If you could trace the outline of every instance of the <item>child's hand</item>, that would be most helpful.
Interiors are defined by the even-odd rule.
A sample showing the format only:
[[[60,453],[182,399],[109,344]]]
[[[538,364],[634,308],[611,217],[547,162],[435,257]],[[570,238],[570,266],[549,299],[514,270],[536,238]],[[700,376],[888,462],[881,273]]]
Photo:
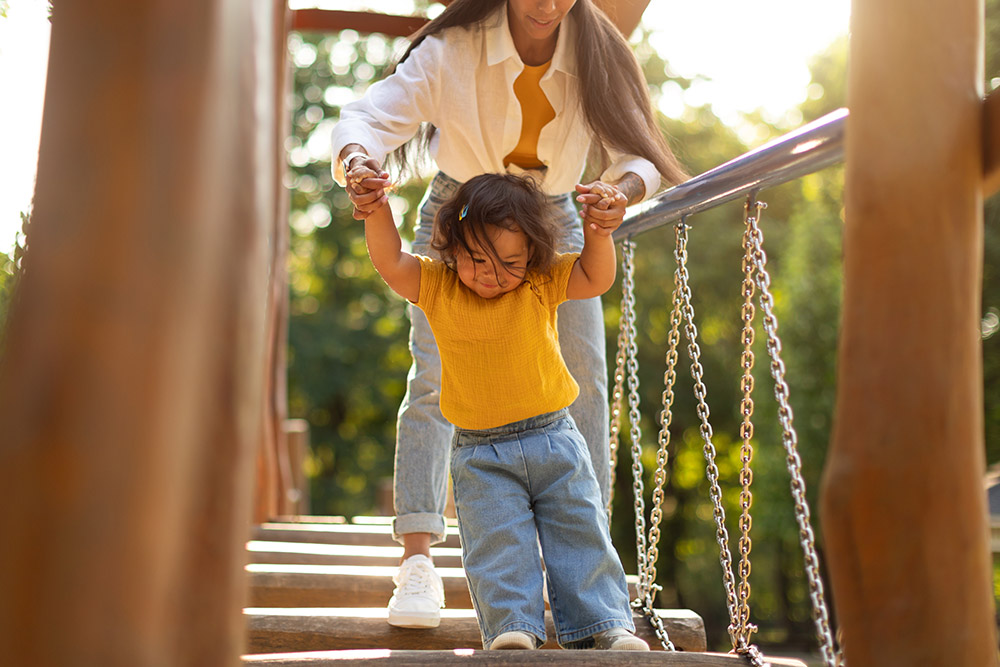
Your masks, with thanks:
[[[389,184],[388,173],[377,168],[377,164],[374,160],[370,159],[351,168],[345,175],[347,181],[346,190],[355,208],[353,217],[359,220],[367,218],[370,214],[387,203],[386,188]]]
[[[602,236],[608,236],[621,225],[624,217],[627,201],[627,197],[614,186],[598,181],[586,185],[580,184],[575,186],[579,194],[576,201],[583,203],[580,217],[584,218],[585,231],[588,227]]]

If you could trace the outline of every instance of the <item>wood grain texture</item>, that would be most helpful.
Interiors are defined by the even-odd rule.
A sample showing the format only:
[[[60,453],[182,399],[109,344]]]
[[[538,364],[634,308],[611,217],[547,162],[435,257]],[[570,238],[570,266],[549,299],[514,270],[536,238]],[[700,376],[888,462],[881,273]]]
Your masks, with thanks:
[[[269,667],[318,667],[340,665],[352,662],[377,665],[392,664],[416,667],[434,667],[438,665],[466,665],[473,664],[518,666],[523,665],[602,667],[642,665],[670,667],[741,667],[749,663],[744,659],[732,654],[680,652],[652,652],[646,653],[598,651],[496,651],[471,650],[463,651],[427,651],[377,649],[363,650],[327,651],[266,655],[248,655],[243,657],[243,665],[248,666],[265,665]],[[800,660],[765,656],[773,667],[807,667]]]
[[[249,585],[249,605],[255,607],[383,607],[388,603],[394,588],[393,577],[398,568],[396,564],[382,566],[364,565],[336,565],[259,563],[246,566]],[[472,605],[468,584],[463,570],[459,567],[446,567],[437,562],[436,572],[441,576],[447,607],[470,609]],[[637,576],[629,575],[627,581],[629,599],[635,599]]]
[[[1000,91],[994,90],[987,96],[983,102],[983,196],[987,197],[1000,190]]]
[[[403,546],[377,546],[330,544],[312,544],[301,542],[280,542],[255,540],[247,543],[247,555],[249,563],[266,564],[352,565],[398,566],[403,553]],[[437,567],[462,567],[460,547],[431,547],[431,557]]]
[[[481,648],[481,637],[473,610],[442,609],[442,621],[438,628],[421,630],[397,628],[387,625],[385,608],[287,609],[248,608],[245,613],[249,636],[248,653],[265,653],[343,649],[365,649],[374,647],[393,649],[449,650],[463,648]],[[685,610],[659,610],[669,636],[677,647],[686,651],[703,651],[707,648],[703,620],[695,613]],[[635,617],[638,635],[655,648],[656,640],[652,628],[644,618]],[[546,613],[547,632],[551,640],[542,648],[557,648],[551,637],[556,636],[550,614]]]
[[[347,544],[377,546],[396,546],[400,544],[393,540],[390,526],[385,525],[331,524],[312,524],[292,523],[286,524],[266,523],[253,527],[253,539],[269,541],[293,541],[326,544]],[[445,541],[435,546],[460,547],[457,529],[450,527],[446,527]]]
[[[926,664],[977,667],[998,664],[985,494],[980,323],[982,266],[982,3],[977,0],[940,0],[922,3],[918,12],[908,0],[856,0],[852,5],[845,185],[844,290],[835,422],[823,480],[822,509],[830,573],[849,663],[853,667]]]
[[[6,665],[130,667],[237,664],[243,640],[244,560],[251,510],[252,462],[260,440],[265,391],[268,274],[273,269],[267,249],[275,228],[278,151],[273,71],[283,68],[283,1],[139,0],[127,3],[61,4],[53,9],[44,113],[27,270],[21,298],[10,315],[6,356],[0,367],[0,525],[0,636]]]

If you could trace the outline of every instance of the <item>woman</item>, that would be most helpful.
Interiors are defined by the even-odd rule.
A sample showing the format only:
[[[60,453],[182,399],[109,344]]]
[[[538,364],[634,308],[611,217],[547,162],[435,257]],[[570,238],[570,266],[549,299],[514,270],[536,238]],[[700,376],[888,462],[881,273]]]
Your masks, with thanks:
[[[602,224],[623,219],[625,206],[654,194],[662,178],[674,184],[685,177],[657,127],[644,78],[629,45],[592,0],[456,0],[419,32],[391,75],[372,85],[361,100],[345,106],[333,134],[335,180],[344,186],[352,168],[366,167],[380,173],[387,157],[404,172],[412,166],[415,151],[434,158],[439,168],[422,203],[413,248],[415,253],[433,255],[430,243],[434,213],[461,183],[481,173],[530,172],[561,212],[562,237],[558,251],[578,251],[584,242],[579,215]],[[437,627],[444,602],[440,582],[430,560],[430,545],[443,539],[451,428],[439,411],[440,363],[430,329],[420,310],[410,308],[413,362],[398,420],[394,488],[394,535],[405,547],[389,612],[389,623],[403,627]],[[559,309],[558,325],[563,357],[582,391],[570,411],[586,440],[605,504],[610,494],[606,360],[600,298],[564,303]],[[358,219],[385,204],[386,178],[370,178],[347,186]],[[597,182],[578,184],[589,154],[600,154],[602,172]],[[577,214],[572,195],[583,207]]]

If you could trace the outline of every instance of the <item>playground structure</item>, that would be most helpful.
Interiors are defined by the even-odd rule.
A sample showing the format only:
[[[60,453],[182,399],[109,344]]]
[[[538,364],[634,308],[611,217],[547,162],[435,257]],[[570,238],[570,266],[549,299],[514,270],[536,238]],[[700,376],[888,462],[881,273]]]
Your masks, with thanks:
[[[16,665],[234,665],[245,651],[246,544],[252,525],[289,512],[291,479],[286,445],[284,395],[286,200],[281,184],[287,30],[359,19],[339,13],[290,13],[284,0],[141,0],[95,7],[59,4],[54,12],[43,132],[32,226],[31,262],[12,316],[0,386],[0,488],[4,489],[0,551],[0,623],[6,662]],[[836,422],[824,476],[822,513],[836,608],[849,665],[991,665],[997,658],[985,495],[979,327],[983,196],[1000,187],[1000,101],[982,96],[983,4],[969,0],[932,0],[915,12],[906,0],[869,0],[852,6],[848,118],[846,122],[845,283]],[[616,4],[619,26],[635,25],[646,2]]]

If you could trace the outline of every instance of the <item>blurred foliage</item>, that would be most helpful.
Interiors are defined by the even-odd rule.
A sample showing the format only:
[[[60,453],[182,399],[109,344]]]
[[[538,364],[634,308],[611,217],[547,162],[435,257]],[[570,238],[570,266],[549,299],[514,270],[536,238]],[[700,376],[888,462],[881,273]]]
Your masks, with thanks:
[[[31,215],[21,212],[21,231],[16,235],[14,248],[11,254],[0,253],[0,358],[2,358],[6,339],[6,331],[9,320],[8,316],[17,297],[17,286],[25,270],[25,256],[27,248],[27,233]]]

